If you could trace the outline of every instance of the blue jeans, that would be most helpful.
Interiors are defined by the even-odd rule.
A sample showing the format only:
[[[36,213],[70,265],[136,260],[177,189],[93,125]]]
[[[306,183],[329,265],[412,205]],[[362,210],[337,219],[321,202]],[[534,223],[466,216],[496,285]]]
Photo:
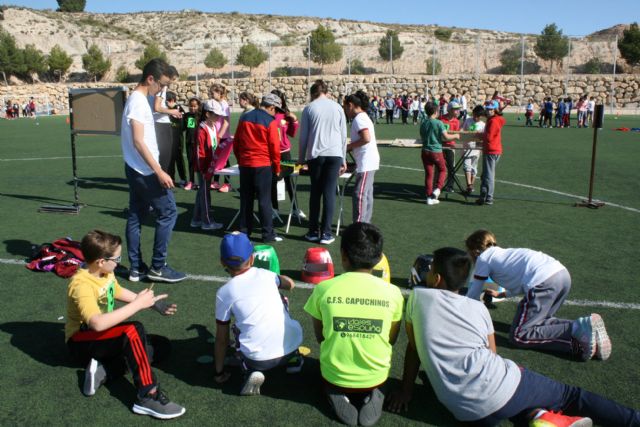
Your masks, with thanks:
[[[310,179],[311,183],[309,210],[309,231],[313,232],[317,232],[319,228],[321,197],[323,201],[321,234],[331,234],[331,230],[337,193],[337,183],[339,176],[339,170],[343,163],[343,158],[336,156],[322,156],[308,161]]]
[[[481,179],[481,191],[480,198],[486,201],[493,201],[494,196],[495,178],[495,174],[496,166],[500,158],[500,154],[483,154],[483,169]]]
[[[606,426],[640,426],[640,413],[603,397],[574,386],[564,384],[532,371],[523,368],[521,380],[513,396],[502,408],[485,418],[476,422],[477,425],[492,426],[499,424],[501,420],[510,419],[517,425],[526,424],[529,414],[536,409],[543,409],[563,412],[568,415],[590,417],[596,424]]]
[[[166,264],[168,245],[177,217],[177,210],[173,192],[169,189],[162,188],[155,174],[145,176],[140,174],[125,164],[125,172],[129,186],[129,209],[126,227],[126,238],[130,265],[132,269],[140,269],[143,263],[140,245],[141,228],[143,220],[149,212],[151,206],[156,219],[154,242],[151,268],[161,269]]]

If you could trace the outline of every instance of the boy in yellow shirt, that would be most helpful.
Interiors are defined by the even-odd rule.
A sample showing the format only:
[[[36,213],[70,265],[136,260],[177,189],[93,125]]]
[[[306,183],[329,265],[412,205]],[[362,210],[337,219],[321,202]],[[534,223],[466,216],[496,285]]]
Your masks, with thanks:
[[[81,239],[81,247],[86,263],[72,278],[67,291],[67,321],[65,327],[65,339],[71,355],[83,364],[87,364],[83,392],[87,396],[92,396],[106,380],[123,375],[127,366],[131,372],[138,394],[136,403],[132,407],[133,412],[161,419],[175,418],[183,414],[185,409],[169,400],[159,388],[156,378],[150,366],[153,357],[152,346],[141,323],[127,320],[139,311],[152,307],[164,315],[172,315],[176,313],[177,305],[166,303],[167,294],[155,295],[151,288],[143,290],[137,294],[119,285],[113,272],[121,260],[121,237],[94,229]],[[123,301],[125,305],[115,308],[115,300]]]
[[[315,287],[304,308],[312,317],[315,335],[320,345],[320,366],[326,394],[338,419],[348,425],[372,426],[378,421],[382,413],[385,385],[391,365],[392,347],[398,337],[404,300],[398,288],[371,274],[372,269],[382,258],[383,238],[378,228],[368,223],[354,223],[345,229],[341,241],[342,266],[347,272],[339,276],[321,283]]]

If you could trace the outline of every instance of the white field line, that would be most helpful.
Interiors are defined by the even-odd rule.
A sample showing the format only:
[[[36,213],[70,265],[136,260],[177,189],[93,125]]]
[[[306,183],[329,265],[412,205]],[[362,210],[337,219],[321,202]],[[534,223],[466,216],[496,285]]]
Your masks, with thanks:
[[[70,160],[73,158],[70,156],[63,156],[59,157],[51,157],[29,158],[18,158],[0,159],[1,162],[22,161],[30,161],[53,160]],[[115,158],[122,157],[122,155],[104,155],[100,156],[78,156],[75,158],[80,159],[104,158]]]
[[[600,301],[584,300],[565,300],[564,305],[587,307],[596,307],[620,309],[640,310],[640,304],[636,303],[623,303],[607,301]],[[188,274],[187,277],[191,280],[205,282],[224,283],[228,281],[229,277],[206,275],[196,275]],[[4,259],[0,258],[0,264],[19,265],[23,265],[26,263],[22,260],[14,259]],[[307,289],[313,289],[315,285],[303,282],[295,282],[296,288]],[[506,298],[506,302],[518,303],[521,300],[518,298]],[[402,288],[401,291],[404,295],[408,295],[411,290]]]
[[[535,190],[545,192],[551,193],[563,196],[574,199],[586,199],[587,196],[576,195],[559,191],[531,185],[502,180],[497,179],[496,182]],[[606,205],[626,210],[637,213],[640,213],[640,209],[633,208],[602,200],[599,200],[606,203]],[[411,171],[424,172],[424,169],[406,167],[391,165],[381,165],[382,167],[406,170]]]

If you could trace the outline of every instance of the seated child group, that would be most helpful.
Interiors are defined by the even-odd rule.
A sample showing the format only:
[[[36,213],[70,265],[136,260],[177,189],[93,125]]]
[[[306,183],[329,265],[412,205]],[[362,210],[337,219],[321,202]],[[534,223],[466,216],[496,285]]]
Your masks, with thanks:
[[[541,252],[519,248],[501,248],[492,232],[480,229],[466,238],[466,251],[448,247],[437,250],[413,272],[415,284],[406,301],[399,288],[371,273],[383,256],[383,235],[375,225],[356,221],[345,229],[340,240],[341,263],[344,273],[316,284],[304,306],[314,330],[306,331],[289,313],[288,299],[280,293],[295,288],[292,278],[254,266],[254,247],[246,234],[236,232],[224,235],[220,245],[220,262],[231,277],[216,293],[215,307],[216,327],[212,384],[223,384],[233,375],[243,375],[239,396],[258,395],[269,371],[279,369],[293,375],[306,368],[302,334],[314,335],[320,346],[319,359],[321,382],[312,386],[321,388],[333,415],[345,425],[376,425],[385,408],[391,412],[405,412],[412,402],[415,381],[421,367],[441,404],[459,421],[496,426],[503,420],[538,426],[640,425],[640,412],[580,388],[554,381],[497,354],[492,319],[480,297],[522,296],[515,313],[509,337],[514,347],[560,353],[581,361],[609,359],[613,348],[601,316],[594,313],[573,320],[554,317],[570,292],[571,282],[569,272],[559,261]],[[82,238],[81,246],[86,264],[72,278],[68,288],[68,310],[65,337],[70,355],[86,368],[82,392],[87,396],[95,395],[102,384],[130,372],[137,392],[132,412],[167,420],[185,414],[185,408],[166,397],[151,366],[168,356],[171,346],[169,339],[147,333],[141,323],[129,318],[149,307],[166,316],[177,313],[177,305],[167,302],[167,294],[154,293],[153,284],[137,293],[120,286],[114,272],[121,259],[122,245],[120,237],[95,229]],[[403,316],[407,339],[402,380],[399,387],[387,387],[393,348],[400,333]],[[483,286],[489,278],[501,287],[496,291]],[[226,356],[233,344],[234,357]]]

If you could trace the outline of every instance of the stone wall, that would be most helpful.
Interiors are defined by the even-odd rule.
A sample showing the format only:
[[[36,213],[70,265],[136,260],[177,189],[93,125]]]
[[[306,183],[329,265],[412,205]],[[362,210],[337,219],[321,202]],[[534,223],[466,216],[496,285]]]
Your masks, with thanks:
[[[548,95],[555,98],[566,95],[575,99],[584,94],[594,96],[598,101],[610,106],[612,93],[615,93],[614,106],[621,110],[637,110],[640,106],[640,75],[634,74],[618,75],[614,78],[610,75],[579,75],[564,77],[560,76],[530,75],[521,80],[519,76],[495,75],[483,75],[477,80],[473,76],[452,78],[425,76],[324,76],[333,95],[350,93],[361,88],[371,95],[385,95],[389,92],[396,94],[421,94],[460,93],[466,90],[472,106],[477,101],[481,102],[490,97],[496,89],[505,97],[514,99],[514,105],[524,104],[529,97],[538,102]],[[4,102],[9,100],[23,104],[32,96],[41,96],[36,100],[43,105],[48,96],[49,107],[59,114],[68,112],[68,88],[109,87],[124,85],[109,83],[84,83],[82,84],[41,84],[0,87],[0,99]],[[308,86],[306,77],[282,77],[269,80],[260,78],[226,79],[215,80],[229,87],[232,102],[242,90],[260,94],[268,92],[270,88],[278,88],[286,92],[291,107],[299,107],[305,105],[308,100]],[[188,98],[199,93],[201,98],[207,98],[208,88],[214,80],[204,80],[199,82],[189,81],[176,82],[171,88],[178,93],[180,103],[185,103]],[[136,84],[126,84],[130,89]]]

